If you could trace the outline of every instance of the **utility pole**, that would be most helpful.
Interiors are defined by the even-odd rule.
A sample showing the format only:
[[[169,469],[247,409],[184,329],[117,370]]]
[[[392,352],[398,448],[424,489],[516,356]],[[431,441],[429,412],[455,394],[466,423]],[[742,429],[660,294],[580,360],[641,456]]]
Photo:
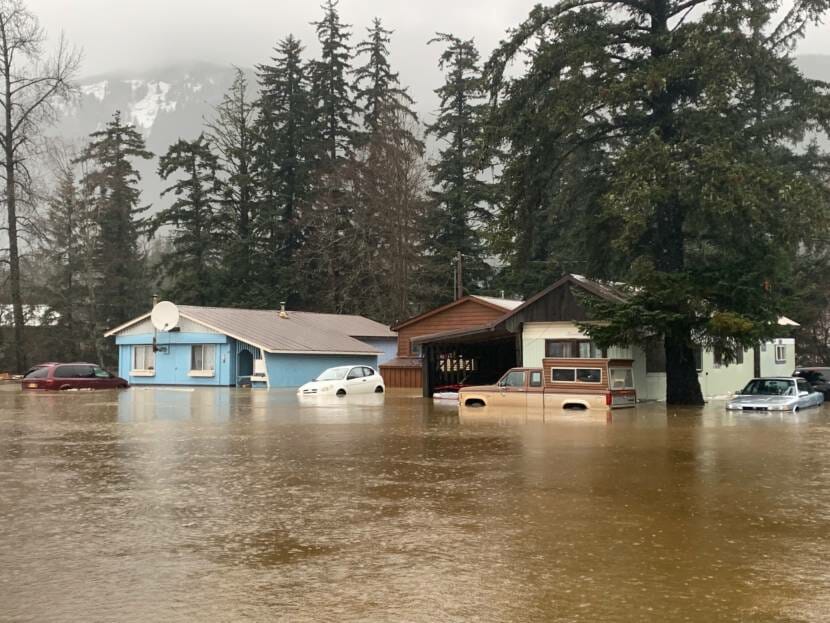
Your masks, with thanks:
[[[455,300],[459,300],[464,296],[463,275],[463,258],[462,253],[458,251],[455,258]]]

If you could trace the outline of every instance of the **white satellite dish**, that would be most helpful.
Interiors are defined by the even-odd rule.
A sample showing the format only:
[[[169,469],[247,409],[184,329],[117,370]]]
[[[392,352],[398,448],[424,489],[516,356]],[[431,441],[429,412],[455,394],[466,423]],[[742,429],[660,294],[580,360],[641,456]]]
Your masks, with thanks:
[[[151,321],[154,327],[160,331],[169,331],[175,328],[178,324],[180,315],[177,307],[174,303],[167,301],[161,301],[154,306],[151,313]]]

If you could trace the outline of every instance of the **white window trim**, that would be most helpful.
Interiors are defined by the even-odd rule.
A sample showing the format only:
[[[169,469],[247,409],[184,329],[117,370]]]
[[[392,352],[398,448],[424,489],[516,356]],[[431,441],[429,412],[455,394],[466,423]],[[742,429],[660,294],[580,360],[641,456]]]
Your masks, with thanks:
[[[215,370],[192,370],[188,372],[188,377],[200,377],[207,378],[215,376]]]
[[[134,369],[130,371],[130,376],[139,377],[155,377],[155,370]]]
[[[136,355],[138,348],[145,349],[149,349],[153,360],[153,368],[135,368],[131,369],[130,374],[131,376],[142,377],[151,377],[155,376],[155,352],[152,351],[152,345],[146,344],[133,344],[131,350],[131,361],[132,365],[135,365]],[[144,361],[146,364],[147,358],[147,353],[144,354]]]
[[[194,377],[211,377],[215,376],[215,362],[217,351],[216,344],[209,343],[205,344],[191,344],[191,354],[190,365],[193,366],[193,352],[195,348],[202,348],[202,364],[204,367],[204,352],[207,346],[213,350],[213,368],[209,369],[202,368],[198,369],[190,369],[187,376]]]

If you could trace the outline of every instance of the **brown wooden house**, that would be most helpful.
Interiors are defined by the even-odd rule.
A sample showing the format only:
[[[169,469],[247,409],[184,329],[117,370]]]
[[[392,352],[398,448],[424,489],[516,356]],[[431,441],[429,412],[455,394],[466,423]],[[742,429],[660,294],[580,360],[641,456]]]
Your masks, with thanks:
[[[387,387],[404,388],[421,388],[423,380],[422,360],[419,346],[414,346],[412,342],[413,338],[449,331],[463,329],[476,329],[492,323],[520,305],[519,301],[471,295],[457,300],[409,319],[391,328],[398,334],[397,357],[379,367]]]

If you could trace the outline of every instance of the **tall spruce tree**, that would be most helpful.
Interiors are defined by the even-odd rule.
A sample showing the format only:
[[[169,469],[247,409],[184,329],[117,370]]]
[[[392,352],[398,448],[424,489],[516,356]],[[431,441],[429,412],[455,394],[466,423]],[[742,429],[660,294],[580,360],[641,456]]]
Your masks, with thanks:
[[[354,261],[352,285],[356,290],[348,297],[355,302],[353,310],[390,323],[412,314],[410,291],[419,268],[420,238],[423,234],[424,195],[423,160],[424,145],[416,135],[418,128],[417,116],[412,107],[415,101],[400,84],[398,74],[392,71],[389,58],[390,31],[376,18],[368,31],[368,38],[357,45],[357,60],[363,61],[354,71],[358,106],[363,114],[363,126],[357,145],[358,200],[355,204],[353,257]]]
[[[804,223],[827,227],[827,191],[822,176],[828,161],[814,149],[798,150],[793,147],[808,131],[828,131],[827,85],[804,79],[793,64],[792,49],[808,24],[821,19],[828,2],[797,3],[778,19],[779,2],[712,3],[701,0],[660,0],[626,3],[578,0],[535,9],[496,51],[488,66],[493,93],[514,112],[513,119],[536,114],[545,118],[547,150],[537,150],[533,180],[556,175],[577,186],[584,184],[584,169],[573,162],[587,146],[603,157],[603,186],[591,190],[591,208],[601,214],[592,230],[601,242],[606,217],[619,224],[612,232],[614,250],[625,258],[617,275],[630,284],[628,303],[593,307],[595,319],[604,321],[585,328],[601,344],[632,344],[663,336],[669,404],[702,404],[693,351],[696,344],[718,348],[727,360],[774,333],[795,256],[806,243]],[[504,76],[505,66],[536,39],[544,40],[543,52],[532,56],[522,80],[535,88],[524,88]],[[520,130],[510,125],[492,141],[508,140]],[[536,182],[527,185],[527,193],[536,192]]]
[[[364,133],[370,137],[379,131],[384,116],[394,115],[399,112],[413,120],[418,119],[412,108],[415,102],[406,89],[401,87],[398,73],[392,71],[389,59],[389,51],[390,37],[393,31],[384,28],[379,18],[374,18],[371,27],[367,28],[368,38],[360,42],[356,47],[356,56],[366,60],[354,70],[356,95],[355,101],[363,116]],[[402,130],[407,130],[407,124],[399,124]],[[409,140],[415,139],[410,132]]]
[[[146,149],[144,139],[133,126],[122,122],[120,112],[116,112],[104,129],[92,133],[90,142],[81,153],[79,160],[88,170],[80,183],[93,211],[98,233],[95,252],[96,277],[95,282],[96,330],[100,335],[108,328],[118,326],[146,309],[149,298],[149,288],[144,255],[140,242],[142,223],[141,214],[149,208],[140,204],[139,173],[132,162],[136,159],[150,159],[153,155]],[[99,342],[98,348],[99,358],[103,364],[105,359],[103,344]]]
[[[350,25],[342,23],[337,8],[339,2],[335,0],[327,0],[322,6],[324,13],[322,20],[312,23],[316,30],[321,49],[320,59],[313,62],[311,68],[314,95],[318,106],[317,119],[321,153],[326,167],[331,169],[348,158],[353,150],[354,131],[356,106],[349,77],[351,71],[352,53],[350,43]]]
[[[355,302],[349,293],[357,276],[352,249],[354,238],[354,214],[359,199],[356,193],[359,174],[354,158],[355,120],[356,108],[349,79],[352,59],[349,26],[341,22],[335,0],[327,0],[323,6],[324,16],[320,21],[314,22],[321,48],[321,58],[312,62],[312,91],[316,106],[315,117],[315,131],[317,138],[318,165],[314,173],[314,201],[304,222],[307,227],[307,238],[301,256],[302,270],[311,275],[317,285],[312,294],[316,298],[306,301],[318,308],[334,312],[352,311]]]
[[[83,281],[86,267],[84,239],[90,225],[84,204],[79,195],[76,178],[71,164],[61,163],[55,190],[49,198],[46,218],[43,224],[43,263],[47,267],[49,287],[46,300],[55,323],[52,334],[52,349],[57,358],[73,361],[81,359],[86,353],[82,345],[83,336],[92,332],[92,328],[86,325],[84,312],[85,304]]]
[[[248,81],[244,72],[237,67],[233,83],[216,109],[216,116],[207,129],[207,136],[218,158],[218,171],[220,203],[217,220],[222,259],[220,298],[217,303],[236,306],[261,306],[265,291],[257,273],[258,264],[256,223],[259,200],[259,184],[255,164],[255,159],[258,142],[255,124],[257,111],[254,100],[249,93]]]
[[[219,266],[217,238],[217,194],[219,187],[217,178],[218,160],[204,134],[192,141],[178,140],[159,160],[158,174],[165,181],[173,181],[162,193],[162,197],[171,193],[175,196],[174,203],[153,216],[150,222],[151,235],[166,225],[172,229],[168,236],[171,249],[162,255],[165,281],[176,300],[185,304],[208,305],[217,302],[217,277]]]
[[[466,284],[474,288],[483,286],[491,272],[485,261],[485,251],[481,239],[481,228],[490,218],[488,206],[492,201],[492,186],[481,177],[482,164],[480,152],[484,116],[487,107],[478,52],[472,40],[463,40],[453,35],[440,33],[429,43],[439,43],[446,46],[439,59],[439,68],[445,72],[445,84],[435,91],[441,100],[437,120],[427,128],[427,132],[435,137],[441,146],[439,157],[429,168],[435,189],[431,194],[433,204],[429,250],[433,273],[432,281],[438,289],[436,296],[439,301],[450,301],[453,296],[452,264],[457,253],[462,254]]]
[[[258,66],[260,97],[258,102],[256,167],[261,191],[261,202],[256,221],[257,229],[260,233],[262,279],[272,293],[270,304],[286,301],[292,306],[302,305],[309,282],[298,278],[296,266],[305,235],[303,219],[309,208],[312,190],[312,173],[317,163],[314,129],[314,103],[311,95],[308,68],[302,58],[303,47],[297,39],[289,35],[276,47],[276,55],[270,64]]]

